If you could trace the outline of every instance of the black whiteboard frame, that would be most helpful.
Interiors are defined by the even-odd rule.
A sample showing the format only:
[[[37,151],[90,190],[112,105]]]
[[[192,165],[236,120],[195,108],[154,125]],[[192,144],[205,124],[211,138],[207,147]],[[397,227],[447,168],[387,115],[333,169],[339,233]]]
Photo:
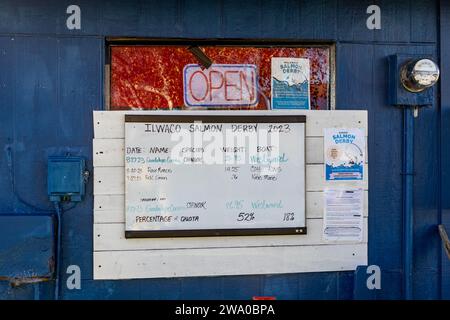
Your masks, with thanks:
[[[306,115],[210,115],[141,115],[135,115],[127,114],[125,117],[125,123],[178,123],[192,123],[196,122],[213,123],[305,123],[305,129],[304,140],[306,137]],[[306,171],[304,174],[305,185],[304,192],[305,202],[304,215],[305,227],[275,228],[250,228],[228,229],[199,229],[177,230],[125,230],[125,238],[153,238],[176,237],[199,237],[222,236],[245,236],[268,235],[303,235],[307,234],[306,219]],[[304,141],[305,153],[306,154],[306,141]],[[306,156],[305,157],[305,171],[306,169]],[[126,208],[124,208],[125,215],[126,217]]]

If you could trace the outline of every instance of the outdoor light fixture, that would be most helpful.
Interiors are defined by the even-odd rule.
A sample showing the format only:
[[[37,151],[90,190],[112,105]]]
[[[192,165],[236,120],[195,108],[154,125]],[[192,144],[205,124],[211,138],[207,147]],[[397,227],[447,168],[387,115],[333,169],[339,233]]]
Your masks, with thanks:
[[[408,61],[401,67],[400,74],[400,79],[402,84],[404,88],[410,92],[418,93],[423,91],[428,88],[432,87],[438,81],[440,74],[439,68],[437,64],[433,61],[429,59],[416,59]]]

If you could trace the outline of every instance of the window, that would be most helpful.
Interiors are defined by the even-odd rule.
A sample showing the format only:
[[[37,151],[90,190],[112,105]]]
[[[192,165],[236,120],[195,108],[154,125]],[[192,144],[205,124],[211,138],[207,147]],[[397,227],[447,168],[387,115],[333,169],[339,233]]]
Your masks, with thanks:
[[[184,102],[183,71],[186,65],[193,64],[199,64],[199,60],[188,48],[193,44],[183,43],[133,43],[129,42],[123,43],[111,42],[108,47],[108,73],[107,110],[188,109]],[[197,43],[198,46],[214,64],[248,64],[256,66],[258,78],[258,102],[252,106],[241,106],[236,109],[257,109],[262,110],[270,108],[271,83],[271,57],[288,57],[307,58],[310,62],[310,93],[311,109],[328,109],[333,108],[332,94],[333,78],[333,47],[329,45],[294,45],[289,43],[280,45],[269,45],[258,43],[252,45],[239,43],[225,44],[218,43],[208,44]]]

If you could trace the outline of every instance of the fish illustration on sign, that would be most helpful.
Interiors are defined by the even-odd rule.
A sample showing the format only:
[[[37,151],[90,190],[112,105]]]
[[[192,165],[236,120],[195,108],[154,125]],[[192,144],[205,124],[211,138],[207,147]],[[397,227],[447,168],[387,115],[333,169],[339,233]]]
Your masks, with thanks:
[[[365,148],[365,138],[363,132],[359,128],[345,129],[339,129],[334,128],[330,129],[325,129],[324,137],[325,173],[326,180],[363,180],[363,167],[365,160],[365,156],[364,152]]]
[[[310,66],[309,59],[299,58],[295,58],[273,57],[271,61],[271,105],[272,109],[310,109]]]

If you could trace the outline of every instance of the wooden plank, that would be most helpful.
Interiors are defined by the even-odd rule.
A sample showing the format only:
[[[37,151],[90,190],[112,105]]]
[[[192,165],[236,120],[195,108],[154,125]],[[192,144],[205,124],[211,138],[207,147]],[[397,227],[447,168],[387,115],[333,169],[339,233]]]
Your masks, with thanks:
[[[373,41],[375,30],[369,30],[366,25],[366,21],[369,16],[366,12],[367,7],[371,4],[363,1],[359,1],[337,0],[337,36],[340,41]]]
[[[94,170],[94,195],[115,195],[124,194],[124,167],[96,167]],[[339,185],[339,181],[326,182],[324,179],[324,168],[322,164],[312,164],[310,165],[306,165],[306,191],[323,191],[325,187],[332,187],[335,185]],[[346,181],[345,184],[348,187],[356,186],[360,185],[364,190],[368,189],[368,181],[367,177],[368,173],[368,165],[364,165],[364,181]]]
[[[432,3],[428,0],[414,0],[411,4],[410,8],[411,12],[411,42],[422,42],[435,43],[438,38],[438,34],[436,26],[439,24],[439,14],[444,14],[438,10],[439,6]],[[441,43],[440,47],[442,48],[446,46],[442,43]]]
[[[357,265],[367,265],[367,244],[345,245],[295,246],[248,248],[225,248],[178,250],[109,251],[94,252],[94,279],[126,279],[149,278],[211,276],[229,275],[293,273],[306,272],[317,272],[355,270]]]
[[[336,58],[336,65],[339,66],[336,71],[336,78],[339,83],[339,92],[346,92],[338,97],[340,105],[344,105],[348,109],[360,109],[362,108],[370,110],[373,108],[375,94],[372,81],[365,81],[368,74],[372,74],[373,70],[374,52],[374,46],[370,44],[340,43],[336,45],[339,53]],[[352,81],[349,79],[361,79],[361,81]],[[375,127],[372,126],[372,133]],[[358,68],[353,67],[358,64]]]
[[[137,115],[141,114],[154,115],[205,115],[209,114],[220,115],[263,115],[270,116],[275,114],[280,115],[306,115],[307,119],[306,126],[306,137],[319,137],[323,136],[323,128],[353,127],[362,128],[367,136],[367,110],[361,110],[357,111],[351,110],[297,110],[283,111],[279,110],[263,111],[217,111],[212,112],[204,111],[179,111],[175,112],[171,111],[93,111],[94,129],[94,137],[103,139],[106,138],[124,138],[124,114],[130,114]]]
[[[102,211],[108,211],[121,210],[123,211],[125,207],[124,195],[120,195],[98,195],[94,197],[94,215],[95,217],[95,212]]]
[[[108,223],[124,223],[125,221],[125,214],[123,206],[121,209],[113,210],[94,210],[94,222],[95,224]],[[102,195],[97,195],[96,198],[101,196]]]
[[[414,7],[417,0],[411,1],[384,1],[380,4],[381,14],[381,29],[377,30],[374,30],[374,42],[407,42],[411,41],[411,25],[413,24],[422,23],[419,21],[413,21],[411,15],[411,8]]]
[[[247,37],[255,39],[261,37],[260,32],[261,32],[259,20],[256,20],[260,17],[264,7],[259,2],[247,1],[243,1],[239,3],[239,9],[236,8],[236,2],[230,1],[225,1],[222,5],[221,19],[222,23],[221,28],[223,34],[228,35],[232,34],[239,38],[245,38]],[[247,23],[248,19],[252,19],[255,23]]]
[[[124,166],[124,139],[93,139],[93,161],[94,167],[101,167]],[[323,137],[307,137],[305,140],[305,148],[306,164],[320,164],[324,162],[323,141]],[[366,163],[368,158],[367,153],[367,137],[366,140]]]
[[[371,42],[373,41],[386,43],[387,42],[407,42],[411,40],[411,9],[415,4],[415,2],[405,1],[381,1],[377,2],[363,1],[357,1],[339,0],[337,8],[337,33],[340,41],[355,42]],[[371,4],[378,4],[381,11],[381,29],[376,29],[372,30],[367,28],[366,23],[371,14],[366,11]],[[415,21],[412,23],[420,25],[421,21]]]
[[[124,216],[124,195],[96,195],[94,201],[94,223],[122,223],[125,221]],[[320,192],[306,192],[306,215],[307,219],[315,219],[323,217],[323,192],[319,191]],[[367,189],[364,193],[364,216],[368,217],[368,192]]]
[[[161,249],[183,249],[206,248],[227,248],[250,247],[273,246],[290,246],[294,245],[299,246],[329,244],[330,242],[324,241],[322,235],[323,225],[323,219],[307,219],[307,225],[308,231],[307,235],[242,236],[214,237],[196,237],[174,238],[158,238],[126,239],[124,235],[125,233],[125,223],[94,224],[94,251],[136,250]],[[367,218],[364,218],[363,243],[367,243]],[[355,241],[343,242],[346,243],[359,243]]]
[[[124,139],[93,139],[93,166],[96,167],[103,166],[101,167],[121,166],[125,166],[124,159]]]
[[[124,184],[124,167],[98,167],[94,169],[94,195],[103,194],[112,194],[110,195],[119,194],[124,194],[125,185]]]

